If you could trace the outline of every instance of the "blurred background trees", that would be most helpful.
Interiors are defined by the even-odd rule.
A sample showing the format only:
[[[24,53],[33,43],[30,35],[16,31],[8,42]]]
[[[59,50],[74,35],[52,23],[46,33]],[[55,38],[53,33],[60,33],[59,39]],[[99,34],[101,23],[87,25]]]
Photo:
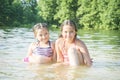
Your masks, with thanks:
[[[58,26],[59,25],[66,19],[70,19],[76,22],[78,28],[92,29],[96,29],[115,30],[120,30],[120,0],[0,0],[0,26],[13,26],[18,27],[18,26],[30,24],[30,25],[34,24],[38,22],[45,22],[49,24],[50,25],[54,25]]]

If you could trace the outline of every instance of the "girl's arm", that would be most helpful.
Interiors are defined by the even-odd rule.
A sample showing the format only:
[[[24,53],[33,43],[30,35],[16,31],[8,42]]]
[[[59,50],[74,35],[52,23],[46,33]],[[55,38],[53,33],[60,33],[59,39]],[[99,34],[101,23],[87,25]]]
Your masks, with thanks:
[[[53,62],[56,62],[57,59],[56,54],[55,46],[55,42],[52,42],[52,44],[53,56],[52,58]]]
[[[85,44],[83,43],[85,42],[80,41],[80,42],[79,46],[80,45],[79,49],[80,51],[83,55],[85,60],[85,64],[88,66],[91,66],[92,64],[91,58],[90,57],[89,52]]]
[[[28,49],[27,55],[24,59],[24,62],[29,62],[29,57],[32,56],[32,45],[31,43]]]
[[[29,46],[27,54],[27,57],[32,56],[32,50],[33,44],[32,42]]]
[[[63,58],[60,48],[61,40],[59,39],[57,40],[56,40],[55,44],[55,48],[57,56],[57,62],[63,62]]]

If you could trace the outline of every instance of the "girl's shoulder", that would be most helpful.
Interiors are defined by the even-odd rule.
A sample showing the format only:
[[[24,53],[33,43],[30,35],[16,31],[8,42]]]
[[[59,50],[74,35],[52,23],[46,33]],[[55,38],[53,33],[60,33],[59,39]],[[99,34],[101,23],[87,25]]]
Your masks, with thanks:
[[[63,38],[58,38],[55,43],[55,45],[60,47],[62,49],[63,46],[65,41]]]
[[[33,42],[29,45],[32,47],[36,47],[38,44],[38,42]]]
[[[75,42],[77,44],[84,44],[84,42],[82,40],[78,39],[76,39]]]
[[[32,42],[29,46],[29,50],[34,50],[36,48],[37,44],[36,42]]]
[[[63,38],[59,38],[54,42],[59,43],[60,43],[64,41],[64,39]]]

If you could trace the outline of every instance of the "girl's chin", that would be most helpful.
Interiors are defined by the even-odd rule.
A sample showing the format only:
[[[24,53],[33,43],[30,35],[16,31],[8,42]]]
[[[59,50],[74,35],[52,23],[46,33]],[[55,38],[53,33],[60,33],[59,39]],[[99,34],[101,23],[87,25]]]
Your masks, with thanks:
[[[72,40],[68,39],[64,39],[68,42],[72,42]]]
[[[42,41],[42,43],[48,43],[48,41]]]

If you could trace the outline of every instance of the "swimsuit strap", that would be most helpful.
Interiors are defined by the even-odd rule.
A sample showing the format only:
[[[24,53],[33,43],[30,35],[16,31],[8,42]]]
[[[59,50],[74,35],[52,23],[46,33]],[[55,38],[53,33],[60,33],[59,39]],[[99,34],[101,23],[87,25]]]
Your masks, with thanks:
[[[65,46],[66,47],[65,45],[66,41],[64,40],[63,44],[63,48],[62,53],[67,53]],[[73,43],[75,44],[75,48],[76,47],[76,43],[75,39]]]
[[[49,45],[49,47],[51,47],[51,43],[52,42],[48,41]]]
[[[65,50],[65,41],[64,39],[63,46],[63,53]]]
[[[65,44],[65,40],[64,40],[63,44],[62,55],[63,53],[64,62],[68,62],[69,60],[66,48],[64,47],[66,47]]]
[[[65,45],[66,41],[64,40],[63,44],[62,55],[63,53],[64,62],[67,62],[68,64],[69,60],[66,48],[65,49],[66,46]],[[75,46],[76,46],[76,42],[74,41]]]

